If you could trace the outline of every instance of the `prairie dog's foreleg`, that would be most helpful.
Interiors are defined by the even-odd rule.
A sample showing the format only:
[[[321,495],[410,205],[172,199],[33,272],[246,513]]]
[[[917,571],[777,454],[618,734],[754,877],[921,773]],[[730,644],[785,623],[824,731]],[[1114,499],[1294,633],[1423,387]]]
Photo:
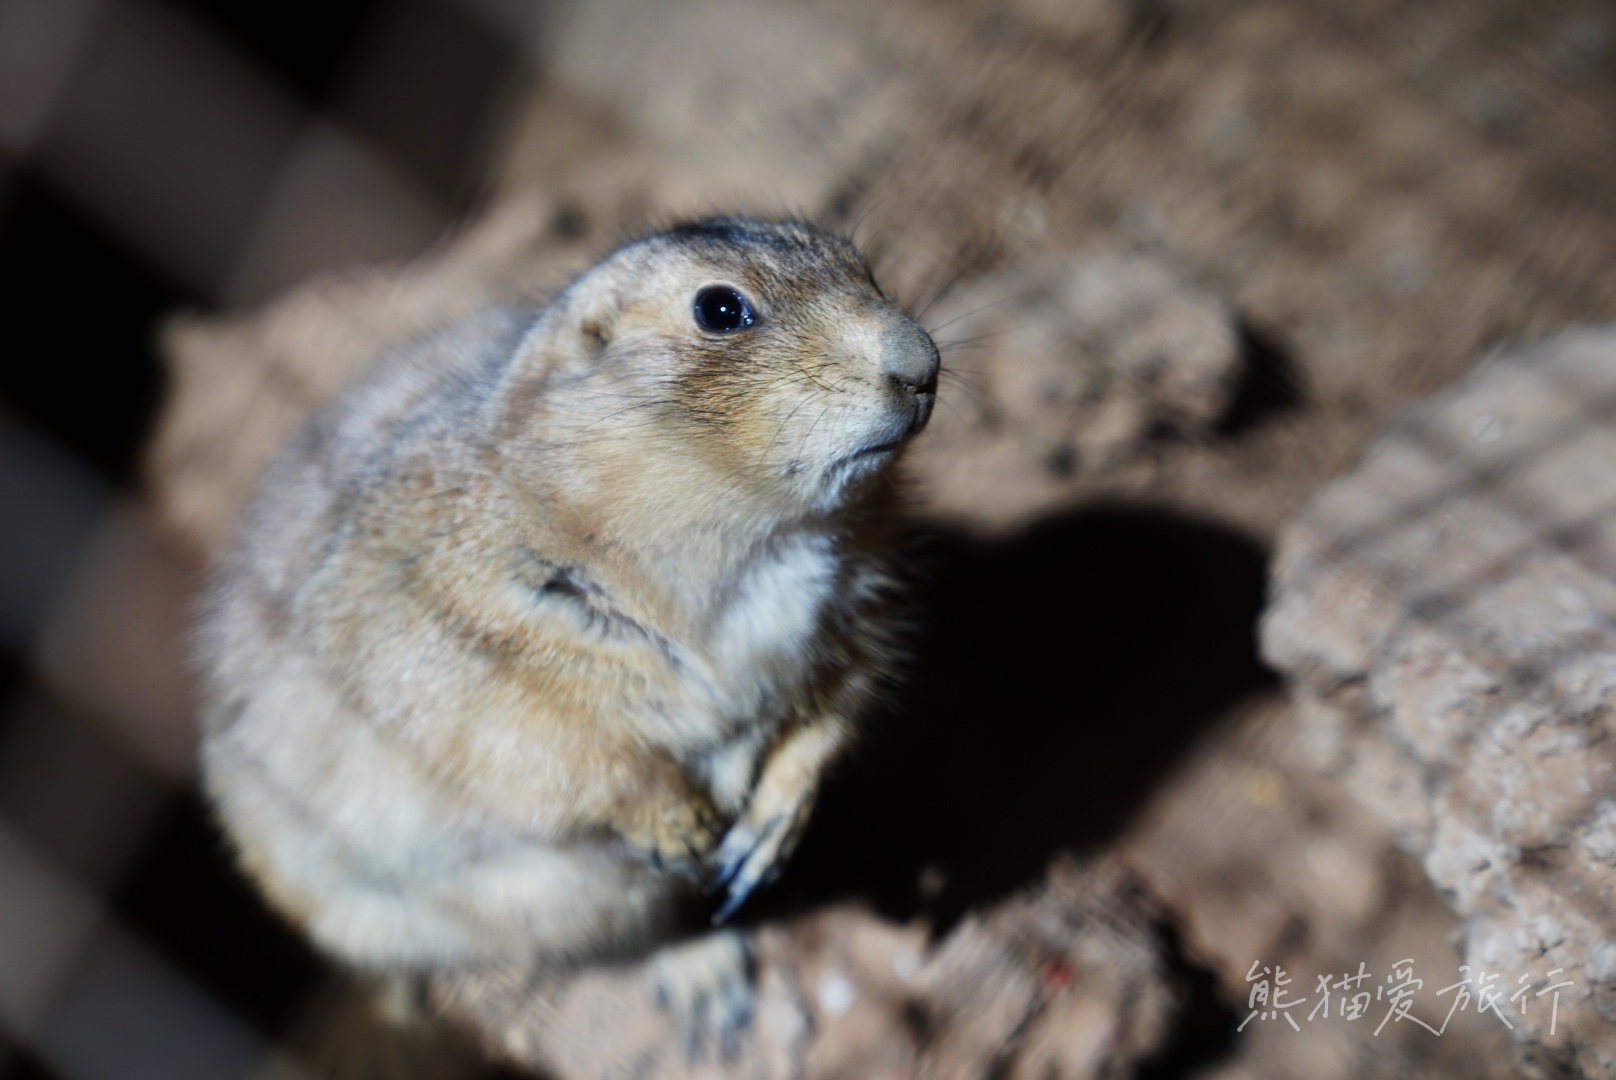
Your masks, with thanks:
[[[720,820],[707,792],[691,781],[671,758],[653,757],[640,764],[641,780],[631,797],[621,799],[609,810],[614,829],[633,853],[660,870],[669,870],[694,876],[718,843]]]
[[[842,717],[832,715],[796,727],[779,742],[767,758],[746,810],[725,835],[714,858],[718,868],[708,888],[727,891],[725,902],[714,917],[715,924],[724,922],[742,905],[753,890],[777,876],[795,846],[810,815],[823,771],[848,742],[848,727]]]

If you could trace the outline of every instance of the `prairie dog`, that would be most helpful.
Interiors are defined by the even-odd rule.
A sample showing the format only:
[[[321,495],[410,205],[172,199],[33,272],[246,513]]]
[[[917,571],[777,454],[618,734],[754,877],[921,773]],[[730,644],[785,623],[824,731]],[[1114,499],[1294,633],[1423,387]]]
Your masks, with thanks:
[[[852,244],[807,224],[723,218],[687,224],[624,246],[585,273],[543,311],[483,313],[389,359],[315,418],[268,472],[205,602],[200,631],[204,692],[203,781],[244,866],[274,903],[336,957],[378,974],[517,960],[542,969],[657,943],[700,882],[725,893],[721,919],[779,870],[807,819],[822,772],[838,755],[891,668],[892,587],[885,562],[893,459],[930,418],[939,363],[932,339],[882,295]]]

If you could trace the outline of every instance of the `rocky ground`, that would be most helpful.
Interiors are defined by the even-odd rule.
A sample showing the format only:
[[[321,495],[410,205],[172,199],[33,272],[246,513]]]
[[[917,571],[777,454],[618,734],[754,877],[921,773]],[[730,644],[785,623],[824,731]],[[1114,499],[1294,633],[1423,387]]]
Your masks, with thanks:
[[[1616,329],[1580,329],[1487,361],[1459,385],[1405,413],[1352,474],[1329,485],[1283,536],[1264,631],[1266,653],[1295,680],[1299,726],[1320,768],[1373,807],[1464,922],[1461,950],[1479,1000],[1489,987],[1515,1006],[1511,1034],[1527,1061],[1551,1075],[1616,1075],[1616,758],[1612,758],[1616,657]]]
[[[151,458],[152,487],[170,525],[199,553],[217,551],[258,471],[286,433],[381,350],[482,305],[539,299],[618,237],[654,221],[709,209],[802,213],[851,231],[945,349],[943,406],[913,461],[928,628],[904,706],[831,792],[795,867],[751,920],[764,1006],[736,1059],[687,1058],[631,965],[536,988],[509,972],[440,979],[436,999],[507,1059],[562,1075],[1405,1076],[1612,1075],[1611,828],[1608,536],[1612,356],[1582,342],[1492,365],[1432,405],[1399,411],[1458,380],[1497,345],[1616,315],[1616,283],[1604,270],[1616,245],[1616,76],[1609,11],[1594,3],[1089,0],[1084,3],[597,0],[521,26],[537,68],[484,208],[425,259],[323,277],[251,313],[175,319],[165,338],[175,391]],[[1498,1011],[1480,1012],[1484,987],[1443,1025],[1463,964],[1508,989]],[[1264,637],[1265,667],[1254,634],[1275,537],[1283,537]],[[1575,984],[1518,1011],[1521,978],[1535,995],[1555,965]]]

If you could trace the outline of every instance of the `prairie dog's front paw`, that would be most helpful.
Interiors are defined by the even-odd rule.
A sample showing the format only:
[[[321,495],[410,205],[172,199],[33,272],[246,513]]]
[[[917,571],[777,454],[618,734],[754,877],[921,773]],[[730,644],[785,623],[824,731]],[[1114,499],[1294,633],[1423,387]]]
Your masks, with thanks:
[[[699,875],[703,863],[717,845],[721,826],[717,813],[704,793],[688,789],[682,798],[670,798],[637,804],[618,829],[631,854],[646,861],[655,868],[694,877]]]
[[[740,908],[755,889],[772,881],[778,876],[797,841],[808,816],[808,804],[803,803],[771,814],[748,812],[725,835],[715,857],[716,868],[706,887],[708,894],[726,891],[725,901],[713,917],[714,926],[724,923]]]
[[[722,1061],[734,1058],[741,1035],[750,1025],[755,1009],[755,981],[751,954],[742,936],[734,931],[720,931],[691,942],[666,947],[657,952],[651,962],[651,975],[658,1003],[671,1015],[692,1061],[699,1060],[709,1045],[716,1048]]]

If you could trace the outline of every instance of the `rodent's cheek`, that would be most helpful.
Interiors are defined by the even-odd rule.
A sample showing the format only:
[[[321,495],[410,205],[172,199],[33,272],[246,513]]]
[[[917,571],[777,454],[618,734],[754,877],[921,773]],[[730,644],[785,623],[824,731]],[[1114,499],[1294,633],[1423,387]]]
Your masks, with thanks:
[[[805,399],[784,414],[771,441],[775,450],[786,452],[802,469],[821,470],[835,466],[852,456],[883,448],[890,449],[905,436],[912,418],[910,411],[902,410],[879,387],[860,387],[855,390],[827,392]]]

